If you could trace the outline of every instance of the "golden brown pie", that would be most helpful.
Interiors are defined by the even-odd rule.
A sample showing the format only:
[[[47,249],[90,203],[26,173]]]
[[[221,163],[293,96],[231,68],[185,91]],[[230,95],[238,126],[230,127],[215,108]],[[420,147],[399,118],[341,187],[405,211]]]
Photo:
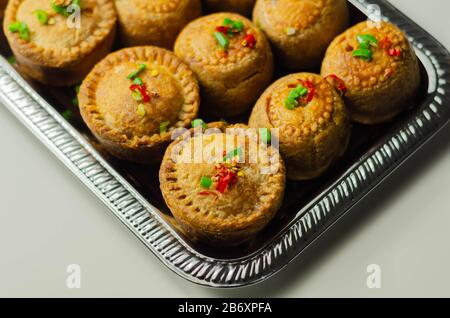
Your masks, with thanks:
[[[199,90],[197,82],[193,73],[188,66],[171,52],[161,48],[148,46],[123,49],[119,51],[112,53],[96,65],[81,85],[78,97],[81,114],[88,127],[101,143],[110,153],[119,158],[142,163],[151,163],[160,161],[165,149],[171,140],[171,132],[178,127],[188,127],[193,119],[197,116],[199,105]]]
[[[119,20],[119,33],[122,44],[126,46],[151,45],[172,49],[176,38],[181,29],[190,21],[201,15],[201,0],[115,0],[115,4],[117,9]]]
[[[346,0],[279,0],[275,1],[271,0],[257,0],[253,14],[253,22],[264,31],[271,43],[278,62],[287,69],[298,70],[310,69],[314,67],[319,66],[327,47],[334,37],[344,31],[348,24],[348,12]]]
[[[240,15],[231,13],[217,13],[200,18],[187,25],[180,34],[175,45],[175,53],[189,64],[198,77],[202,91],[202,111],[210,115],[220,118],[224,116],[235,116],[246,112],[270,83],[273,73],[273,59],[270,47],[263,33],[258,29],[247,19]]]
[[[28,76],[45,84],[57,86],[69,86],[80,82],[93,66],[109,52],[113,43],[115,34],[116,14],[112,0],[10,0],[5,13],[4,31],[21,70]],[[75,5],[81,4],[81,12],[78,21]]]
[[[209,12],[235,12],[246,16],[250,16],[256,0],[203,0],[205,9]]]
[[[354,121],[365,124],[376,124],[388,121],[406,109],[415,95],[420,84],[420,71],[418,61],[413,49],[402,31],[391,23],[381,22],[378,28],[374,23],[362,22],[337,37],[330,46],[322,65],[322,75],[336,79],[346,87],[345,102]]]
[[[267,89],[258,101],[254,108],[249,121],[249,127],[279,128],[278,138],[280,145],[280,151],[286,163],[287,171],[287,178],[295,180],[305,180],[317,177],[329,168],[346,150],[351,132],[349,118],[343,100],[336,89],[319,75],[307,73],[299,73],[286,76],[280,79]]]
[[[168,147],[160,169],[160,185],[165,201],[178,222],[188,235],[212,245],[236,245],[252,238],[267,225],[277,212],[282,202],[285,184],[285,171],[284,164],[277,150],[266,145],[267,139],[263,140],[258,131],[245,135],[246,125],[241,125],[218,129],[217,124],[214,129],[208,128],[203,134],[190,132],[177,139]],[[250,149],[260,149],[259,156],[252,157]]]

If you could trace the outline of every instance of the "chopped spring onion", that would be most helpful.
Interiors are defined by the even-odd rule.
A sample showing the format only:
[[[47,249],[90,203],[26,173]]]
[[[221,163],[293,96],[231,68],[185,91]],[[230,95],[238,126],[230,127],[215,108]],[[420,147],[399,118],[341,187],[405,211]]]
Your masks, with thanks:
[[[132,79],[134,80],[137,75],[147,68],[146,64],[140,64],[136,70],[131,73],[127,76],[128,79]]]
[[[202,176],[201,178],[200,185],[201,187],[205,189],[209,189],[212,185],[213,183],[212,179],[209,177]]]
[[[160,132],[161,134],[167,132],[168,128],[170,124],[170,121],[166,121],[160,124]]]
[[[42,25],[47,25],[49,20],[49,16],[47,12],[43,10],[37,10],[33,13],[35,13],[38,20]]]
[[[228,48],[230,43],[228,39],[227,39],[225,35],[220,32],[214,32],[214,37],[215,35],[216,40],[220,46],[224,49],[226,49]]]
[[[196,119],[192,121],[191,124],[193,128],[202,127],[202,129],[206,129],[207,128],[207,124],[201,119]]]

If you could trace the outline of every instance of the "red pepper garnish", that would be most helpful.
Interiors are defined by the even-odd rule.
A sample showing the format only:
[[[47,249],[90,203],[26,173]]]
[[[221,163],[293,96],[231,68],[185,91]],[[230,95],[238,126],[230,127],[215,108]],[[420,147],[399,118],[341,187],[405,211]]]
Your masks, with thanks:
[[[309,80],[305,81],[302,80],[300,81],[304,87],[308,89],[308,93],[305,99],[306,102],[308,103],[312,101],[315,95],[316,91],[314,84],[310,81]]]
[[[141,85],[135,84],[133,84],[130,86],[130,90],[134,92],[135,91],[139,91],[139,92],[142,96],[143,99],[141,100],[144,102],[150,102],[150,96],[148,92],[145,84]]]
[[[216,166],[217,173],[215,177],[216,180],[217,178],[216,190],[222,194],[227,190],[229,186],[232,186],[236,184],[238,180],[237,174],[234,172],[228,169],[226,165],[222,164]]]
[[[330,83],[334,86],[341,92],[341,95],[344,95],[347,91],[348,90],[345,84],[344,80],[343,80],[336,75],[334,74],[332,74],[325,77],[326,80],[330,79],[329,78],[338,83],[337,84],[336,86],[335,83]]]
[[[225,26],[218,26],[217,28],[216,26],[216,31],[222,33],[226,35],[229,33],[230,29],[229,27]]]
[[[389,56],[398,57],[402,56],[401,55],[401,50],[393,48],[392,49],[393,44],[388,37],[385,37],[379,44],[380,48],[384,49]]]
[[[398,49],[396,49],[392,48],[388,50],[388,54],[389,56],[400,57],[401,55],[401,51]]]
[[[218,194],[214,192],[210,191],[202,191],[197,194],[204,196],[211,195],[213,195],[217,197],[218,197]]]
[[[392,44],[392,42],[388,39],[390,38],[386,37],[384,39],[379,42],[379,46],[380,48],[385,50],[391,48]]]
[[[254,35],[252,34],[247,34],[242,42],[242,44],[244,47],[248,47],[252,49],[255,47],[256,43],[256,39]]]
[[[216,190],[223,194],[231,184],[231,187],[237,183],[237,175],[234,173],[230,171],[228,171],[223,175],[219,176],[219,179],[217,183]]]

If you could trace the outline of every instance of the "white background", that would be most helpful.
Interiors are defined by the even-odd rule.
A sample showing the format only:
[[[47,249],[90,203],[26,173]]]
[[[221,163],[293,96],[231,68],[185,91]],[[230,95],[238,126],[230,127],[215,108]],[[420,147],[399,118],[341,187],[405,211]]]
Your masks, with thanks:
[[[348,217],[285,270],[269,281],[253,287],[233,290],[218,290],[196,286],[183,280],[162,265],[79,181],[4,108],[0,108],[0,296],[77,297],[103,296],[146,297],[229,297],[273,296],[277,297],[352,296],[368,297],[391,296],[450,296],[450,127],[443,131],[373,193]],[[449,48],[450,44],[449,24],[450,0],[395,0],[391,1]],[[82,289],[66,289],[66,266],[73,263],[82,265]],[[366,266],[374,262],[382,267],[382,289],[366,288]]]

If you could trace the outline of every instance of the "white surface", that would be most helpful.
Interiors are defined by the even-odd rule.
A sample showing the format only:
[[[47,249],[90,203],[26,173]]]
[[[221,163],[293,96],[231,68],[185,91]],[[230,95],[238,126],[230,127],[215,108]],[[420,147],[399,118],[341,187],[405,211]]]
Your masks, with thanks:
[[[385,296],[450,296],[450,250],[447,245],[450,240],[450,127],[446,129],[374,192],[348,217],[299,259],[295,260],[288,268],[269,281],[252,287],[234,290],[216,290],[197,286],[183,280],[166,268],[121,224],[109,212],[77,179],[4,108],[0,106],[0,143],[2,147],[0,161],[0,296],[79,297],[101,296],[148,297],[236,297],[269,296],[281,297],[346,296],[374,297]],[[446,0],[430,0],[425,3],[420,0],[394,0],[393,3],[450,48],[449,22],[450,2]],[[366,266],[373,263],[380,264],[382,271],[382,289],[368,289],[366,285]],[[74,263],[80,265],[82,270],[82,285],[80,289],[67,289],[66,284],[66,266]]]

